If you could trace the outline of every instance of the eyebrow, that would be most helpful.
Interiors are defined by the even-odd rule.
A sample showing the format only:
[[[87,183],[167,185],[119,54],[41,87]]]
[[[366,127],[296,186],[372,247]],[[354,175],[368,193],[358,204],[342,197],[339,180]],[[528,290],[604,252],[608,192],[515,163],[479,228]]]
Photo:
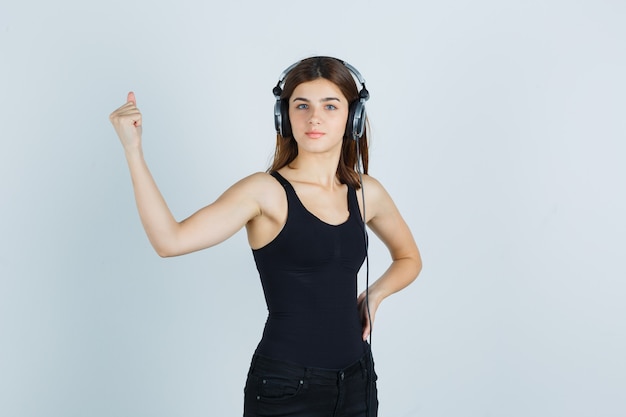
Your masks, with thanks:
[[[341,100],[339,98],[335,97],[327,97],[322,99],[321,98],[320,102],[325,102],[334,101],[341,102]],[[297,97],[293,99],[292,102],[299,101],[310,102],[311,100],[301,97]]]

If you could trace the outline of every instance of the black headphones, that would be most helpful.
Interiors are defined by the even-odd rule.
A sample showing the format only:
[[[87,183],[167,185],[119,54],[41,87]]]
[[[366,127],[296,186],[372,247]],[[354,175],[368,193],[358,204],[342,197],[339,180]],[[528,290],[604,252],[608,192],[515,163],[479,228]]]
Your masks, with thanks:
[[[346,67],[359,82],[362,87],[358,94],[358,99],[350,104],[346,128],[345,136],[355,140],[360,139],[363,135],[365,130],[366,116],[365,103],[369,98],[369,93],[365,85],[365,81],[357,69],[344,61],[338,60]],[[274,110],[274,120],[276,132],[285,138],[291,137],[292,133],[288,113],[288,100],[281,100],[282,89],[287,76],[301,61],[299,61],[286,68],[280,76],[277,84],[273,89],[273,93],[276,99]]]

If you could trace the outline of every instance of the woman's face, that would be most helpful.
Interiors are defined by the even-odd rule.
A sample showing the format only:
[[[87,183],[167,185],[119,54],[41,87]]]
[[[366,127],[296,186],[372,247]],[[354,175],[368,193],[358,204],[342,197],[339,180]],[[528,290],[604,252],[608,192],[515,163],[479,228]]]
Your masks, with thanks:
[[[349,110],[349,103],[338,87],[327,79],[320,78],[300,84],[295,88],[289,100],[289,117],[293,135],[298,145],[299,152],[311,152],[315,153],[336,151],[340,152]]]

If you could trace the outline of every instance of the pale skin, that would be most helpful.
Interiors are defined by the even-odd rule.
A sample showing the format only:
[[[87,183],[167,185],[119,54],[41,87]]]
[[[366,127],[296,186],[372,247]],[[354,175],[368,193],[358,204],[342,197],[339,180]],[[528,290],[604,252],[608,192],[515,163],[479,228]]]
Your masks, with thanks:
[[[150,173],[142,153],[142,115],[137,107],[135,95],[131,92],[127,97],[127,102],[110,115],[110,120],[123,146],[130,171],[137,206],[144,229],[154,249],[162,257],[178,256],[211,247],[226,240],[242,228],[246,227],[249,244],[255,250],[271,242],[280,232],[287,218],[287,201],[283,187],[267,173],[255,173],[234,184],[215,201],[182,221],[177,221],[172,214]],[[348,102],[336,85],[321,78],[297,86],[289,100],[289,115],[294,137],[298,144],[298,157],[278,172],[292,184],[299,198],[307,209],[323,221],[330,224],[341,224],[348,219],[347,186],[338,181],[336,174],[348,112]],[[364,174],[363,183],[365,192],[366,224],[388,248],[391,259],[389,269],[369,287],[369,304],[372,323],[378,308],[383,300],[413,282],[419,273],[422,265],[419,251],[410,231],[390,196],[379,182],[370,176]],[[365,292],[357,297],[363,324],[362,338],[366,341],[371,327],[365,307]],[[361,193],[357,193],[360,207],[364,207]]]

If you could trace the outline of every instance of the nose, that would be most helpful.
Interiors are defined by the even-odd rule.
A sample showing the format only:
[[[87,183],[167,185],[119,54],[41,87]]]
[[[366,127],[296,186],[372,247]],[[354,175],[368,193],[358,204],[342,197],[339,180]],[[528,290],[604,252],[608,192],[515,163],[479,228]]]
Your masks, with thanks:
[[[314,125],[319,125],[321,122],[318,112],[317,106],[311,109],[309,124]]]

